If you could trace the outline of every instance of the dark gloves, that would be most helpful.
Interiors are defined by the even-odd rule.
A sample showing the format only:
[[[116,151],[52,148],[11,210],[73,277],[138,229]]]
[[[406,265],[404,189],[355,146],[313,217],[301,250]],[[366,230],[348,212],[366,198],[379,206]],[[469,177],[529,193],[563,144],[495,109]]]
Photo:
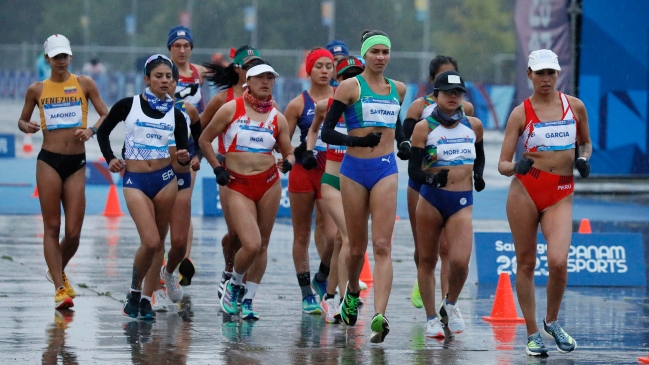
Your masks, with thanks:
[[[382,133],[373,132],[363,137],[356,137],[353,141],[354,143],[350,146],[353,147],[372,147],[370,148],[376,147],[379,143],[381,139]]]
[[[580,157],[575,161],[575,165],[579,173],[582,178],[586,178],[589,177],[590,171],[590,165],[588,161],[585,157]]]
[[[289,160],[284,159],[282,165],[283,169],[283,173],[285,174],[292,170],[293,165],[288,161]]]
[[[514,172],[521,175],[525,175],[526,173],[530,171],[531,168],[534,163],[534,160],[528,158],[524,158],[515,163],[514,168]]]
[[[433,174],[427,174],[426,179],[426,184],[438,188],[445,187],[447,183],[449,169],[445,169]]]
[[[224,167],[220,166],[217,167],[213,169],[213,171],[216,176],[216,181],[219,185],[224,186],[230,181],[230,174]]]
[[[317,160],[315,156],[314,155],[314,151],[312,150],[306,150],[302,155],[302,165],[306,170],[310,170],[316,167],[317,165]]]
[[[402,160],[408,160],[410,157],[410,153],[411,145],[410,141],[406,140],[400,143],[398,147],[398,151],[397,156]]]
[[[175,93],[174,96],[178,99],[182,99],[188,96],[191,96],[196,94],[200,86],[199,84],[191,84],[184,89],[180,91]]]
[[[302,142],[299,146],[295,148],[293,152],[296,159],[301,159],[302,157],[302,156],[306,150],[306,142]]]
[[[484,190],[486,184],[485,183],[483,176],[476,173],[474,173],[474,187],[477,192]]]

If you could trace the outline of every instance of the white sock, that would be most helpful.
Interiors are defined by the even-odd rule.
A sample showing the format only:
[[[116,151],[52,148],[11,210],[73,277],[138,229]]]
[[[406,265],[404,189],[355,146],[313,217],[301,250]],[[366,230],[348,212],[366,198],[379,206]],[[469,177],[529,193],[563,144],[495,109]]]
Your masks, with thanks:
[[[251,300],[253,299],[260,284],[248,281],[246,284],[246,291],[243,300],[249,299]]]
[[[244,274],[240,274],[233,270],[231,281],[232,285],[236,285],[239,286],[243,284],[243,282],[242,282]]]

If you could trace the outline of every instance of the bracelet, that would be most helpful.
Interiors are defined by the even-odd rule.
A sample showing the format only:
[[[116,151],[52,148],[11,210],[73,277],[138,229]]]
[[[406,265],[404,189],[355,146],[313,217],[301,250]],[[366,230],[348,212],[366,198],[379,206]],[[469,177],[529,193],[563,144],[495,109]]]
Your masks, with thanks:
[[[87,128],[93,132],[93,136],[97,134],[97,128],[94,127],[94,126],[90,126],[92,127]]]
[[[189,165],[190,162],[189,161],[184,163],[182,162],[177,158],[177,160],[180,165],[181,166],[185,166]]]
[[[583,157],[579,157],[578,160],[588,161],[587,160],[587,158],[582,156]]]

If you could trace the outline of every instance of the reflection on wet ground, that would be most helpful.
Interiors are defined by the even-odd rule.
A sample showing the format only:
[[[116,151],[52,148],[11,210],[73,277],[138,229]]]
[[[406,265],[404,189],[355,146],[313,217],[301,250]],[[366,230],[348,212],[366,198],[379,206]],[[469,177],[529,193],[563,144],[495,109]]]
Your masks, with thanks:
[[[397,221],[393,254],[395,277],[387,314],[392,330],[382,345],[371,345],[369,324],[373,311],[372,290],[362,292],[364,303],[356,327],[325,323],[324,316],[301,314],[300,294],[291,259],[292,231],[288,222],[279,221],[272,235],[267,272],[255,300],[255,308],[261,315],[260,321],[247,321],[220,313],[216,292],[217,279],[223,267],[220,239],[225,229],[224,220],[195,218],[193,258],[198,272],[181,303],[170,312],[160,313],[155,321],[132,320],[121,314],[134,254],[138,244],[137,232],[130,218],[112,219],[96,216],[86,217],[79,251],[66,271],[78,293],[74,308],[65,312],[52,309],[53,289],[44,276],[46,269],[42,253],[42,222],[39,216],[0,216],[0,262],[3,268],[0,275],[0,311],[5,319],[0,322],[0,357],[4,363],[81,364],[107,363],[115,364],[368,364],[588,364],[637,363],[638,357],[646,357],[649,350],[649,304],[645,288],[567,288],[560,316],[561,324],[578,342],[578,349],[570,354],[561,354],[546,340],[552,354],[546,359],[528,358],[524,351],[526,336],[524,326],[494,327],[482,321],[482,316],[490,314],[495,287],[468,283],[459,299],[467,327],[465,333],[441,341],[425,338],[425,313],[411,306],[408,296],[416,273],[412,258],[413,249],[407,221]],[[545,288],[537,288],[537,314],[540,322],[545,308]],[[315,269],[319,260],[312,246],[311,267]]]

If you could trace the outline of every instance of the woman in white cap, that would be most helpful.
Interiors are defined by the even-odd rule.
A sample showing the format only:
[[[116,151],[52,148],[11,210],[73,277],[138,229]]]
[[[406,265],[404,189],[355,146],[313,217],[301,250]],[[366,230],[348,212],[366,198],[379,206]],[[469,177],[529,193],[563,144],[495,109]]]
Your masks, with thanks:
[[[49,79],[34,83],[28,88],[22,112],[18,122],[18,128],[25,133],[35,133],[43,129],[43,144],[37,160],[36,177],[44,227],[44,255],[48,267],[47,278],[55,284],[55,308],[60,309],[72,307],[75,293],[64,271],[66,266],[77,251],[79,244],[79,239],[85,212],[85,169],[86,163],[85,142],[94,135],[108,113],[106,106],[100,96],[94,81],[89,76],[76,76],[68,71],[72,58],[72,53],[69,40],[64,35],[56,34],[49,37],[44,44],[45,59],[52,69]],[[93,127],[87,127],[88,101],[91,101],[100,118]],[[61,203],[65,214],[65,231],[63,239],[59,242],[59,234],[61,226]],[[37,105],[40,110],[40,125],[30,120],[33,110]]]
[[[238,234],[241,242],[241,247],[236,254],[231,279],[226,282],[225,289],[220,301],[221,308],[225,313],[233,315],[241,312],[241,319],[259,319],[259,314],[253,310],[252,302],[266,268],[268,244],[280,202],[282,188],[280,182],[278,169],[285,173],[291,169],[294,159],[289,137],[288,125],[284,116],[273,106],[272,95],[275,79],[278,75],[269,64],[260,64],[249,69],[246,75],[247,89],[242,96],[225,104],[218,110],[199,138],[199,143],[207,160],[213,168],[217,183],[223,187],[221,194],[227,196],[228,204],[223,206],[225,216],[231,218],[230,224]],[[211,146],[212,141],[223,132],[227,164],[227,170],[220,163]],[[272,152],[277,142],[283,158],[276,162]],[[247,273],[245,293],[243,289],[243,277]]]
[[[412,136],[412,146],[408,172],[410,179],[421,185],[416,211],[416,231],[418,250],[418,283],[427,317],[426,333],[428,337],[444,338],[444,324],[453,334],[464,332],[465,324],[457,302],[467,276],[473,240],[472,219],[474,178],[476,190],[481,191],[484,187],[482,176],[485,164],[485,156],[482,142],[483,128],[481,121],[473,117],[467,117],[462,108],[462,100],[466,90],[464,82],[457,71],[446,71],[436,77],[433,94],[437,104],[428,117],[416,124]],[[448,244],[449,283],[448,291],[438,315],[435,300],[435,269],[438,259],[442,229],[445,233]]]
[[[526,353],[533,356],[547,356],[548,352],[537,326],[534,281],[537,246],[537,233],[539,223],[547,243],[547,269],[549,273],[547,285],[547,306],[542,332],[548,337],[553,338],[559,351],[570,352],[577,347],[576,341],[563,330],[558,322],[558,314],[567,282],[567,261],[572,231],[572,211],[574,184],[573,167],[577,168],[582,178],[588,177],[590,170],[588,160],[592,153],[587,114],[583,101],[557,91],[556,85],[560,69],[557,55],[550,50],[543,49],[531,52],[528,63],[527,75],[532,83],[534,91],[532,95],[513,110],[507,123],[498,169],[502,175],[517,177],[512,179],[507,202],[507,213],[516,251],[517,266],[516,281],[516,292],[526,322],[528,338]],[[522,157],[515,164],[512,160],[519,140],[525,150]]]

